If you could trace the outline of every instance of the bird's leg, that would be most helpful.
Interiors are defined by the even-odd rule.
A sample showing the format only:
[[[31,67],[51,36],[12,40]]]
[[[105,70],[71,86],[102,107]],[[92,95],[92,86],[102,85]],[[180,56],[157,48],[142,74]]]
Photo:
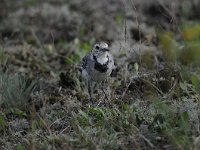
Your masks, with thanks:
[[[102,82],[102,84],[101,88],[104,94],[107,101],[109,101],[109,99],[106,93],[104,87],[105,89],[105,82]],[[105,100],[104,98],[104,102],[105,104]]]
[[[109,100],[109,99],[103,87],[102,90],[104,94],[106,99]]]
[[[97,83],[94,83],[93,86],[93,91],[96,92],[98,88],[99,87]]]
[[[92,82],[90,81],[88,81],[88,88],[89,98],[92,103],[92,106],[94,104],[93,97],[93,91]]]

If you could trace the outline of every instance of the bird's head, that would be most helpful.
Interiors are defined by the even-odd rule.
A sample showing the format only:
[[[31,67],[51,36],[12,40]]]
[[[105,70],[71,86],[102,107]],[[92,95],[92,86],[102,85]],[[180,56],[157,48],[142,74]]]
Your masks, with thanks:
[[[104,42],[102,42],[94,44],[93,49],[92,47],[92,52],[93,56],[98,57],[103,57],[101,58],[106,57],[107,57],[108,51],[109,51],[108,46],[108,44]]]

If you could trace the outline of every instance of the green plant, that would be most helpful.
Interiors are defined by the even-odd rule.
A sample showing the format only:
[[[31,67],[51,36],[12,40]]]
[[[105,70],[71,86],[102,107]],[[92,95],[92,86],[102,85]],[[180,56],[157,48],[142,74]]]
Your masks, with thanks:
[[[25,76],[21,75],[18,73],[14,74],[10,74],[1,70],[0,71],[0,104],[4,106],[10,107],[25,108],[26,105],[28,105],[28,101],[30,100],[30,96],[35,87],[36,83],[36,81],[29,81]]]
[[[174,62],[179,63],[179,62],[184,65],[195,64],[200,64],[200,53],[199,48],[200,50],[200,43],[199,45],[200,39],[200,24],[198,23],[195,23],[191,24],[184,24],[181,28],[182,39],[178,41],[175,38],[173,33],[171,32],[158,32],[158,36],[159,42],[161,48],[160,49],[165,57],[166,60],[170,62]]]
[[[151,125],[151,130],[153,129],[165,135],[168,139],[176,148],[181,149],[190,149],[192,145],[191,145],[190,130],[191,125],[190,124],[190,117],[188,113],[189,112],[179,112],[178,108],[179,107],[175,105],[173,106],[169,104],[171,103],[163,102],[155,102],[153,105],[156,111],[156,116],[155,114],[153,122]]]
[[[1,67],[4,67],[7,63],[8,59],[8,55],[4,53],[6,52],[4,50],[1,46],[0,49],[0,63]]]
[[[95,40],[93,39],[88,42],[82,42],[78,39],[75,39],[74,42],[75,49],[73,53],[72,53],[68,56],[66,58],[66,62],[69,64],[73,64],[79,61],[80,61],[80,59],[84,57],[91,49],[91,45],[93,44]]]
[[[17,144],[16,150],[23,150],[23,146],[21,144]]]

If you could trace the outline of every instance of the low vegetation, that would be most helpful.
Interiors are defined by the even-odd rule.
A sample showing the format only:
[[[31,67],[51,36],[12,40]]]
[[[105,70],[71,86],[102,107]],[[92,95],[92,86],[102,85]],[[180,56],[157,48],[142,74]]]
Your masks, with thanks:
[[[139,39],[134,45],[139,44],[138,52],[135,51],[135,47],[130,45],[127,49],[128,39],[121,46],[119,51],[114,53],[116,67],[113,71],[111,76],[106,83],[105,89],[108,99],[106,99],[105,93],[99,88],[95,93],[95,105],[91,105],[86,88],[82,80],[79,70],[79,63],[82,57],[89,52],[92,44],[96,41],[102,39],[101,37],[86,39],[84,37],[89,32],[87,27],[80,29],[76,37],[69,42],[65,42],[62,36],[52,42],[45,42],[35,35],[24,33],[26,38],[22,43],[14,47],[0,47],[0,149],[15,149],[19,150],[28,149],[196,149],[200,148],[199,128],[200,82],[200,27],[199,22],[194,21],[191,23],[187,21],[181,25],[177,25],[178,31],[174,32],[170,30],[164,31],[157,28],[155,34],[146,36],[137,25],[137,31],[139,35]],[[128,26],[123,26],[123,13],[119,13],[113,19],[120,28],[122,27],[128,30]],[[72,10],[76,10],[76,4],[71,3]],[[44,7],[52,8],[48,5]]]

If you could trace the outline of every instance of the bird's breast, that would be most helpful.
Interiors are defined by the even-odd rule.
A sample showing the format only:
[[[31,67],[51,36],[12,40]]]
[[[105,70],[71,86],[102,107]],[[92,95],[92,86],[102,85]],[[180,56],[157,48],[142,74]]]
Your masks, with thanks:
[[[101,64],[96,62],[94,65],[94,69],[100,72],[100,73],[104,73],[107,72],[108,68],[109,69],[107,64]]]
[[[109,65],[102,65],[100,66],[96,65],[96,68],[94,64],[94,68],[92,72],[91,73],[91,77],[93,81],[100,82],[104,80],[111,74],[112,70]]]

